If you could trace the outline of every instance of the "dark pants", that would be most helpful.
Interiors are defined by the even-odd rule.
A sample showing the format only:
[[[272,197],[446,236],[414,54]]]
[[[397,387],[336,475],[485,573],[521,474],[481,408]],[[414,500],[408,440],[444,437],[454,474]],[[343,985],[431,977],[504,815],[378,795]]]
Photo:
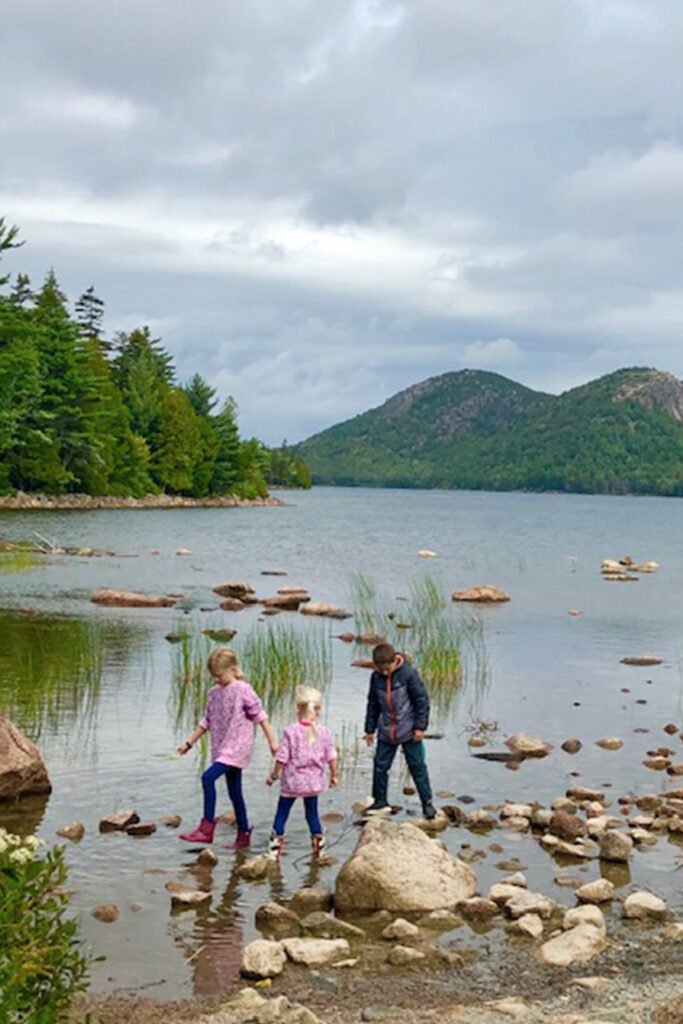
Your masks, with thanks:
[[[202,782],[204,794],[204,818],[212,823],[215,819],[216,799],[216,780],[225,773],[229,797],[233,806],[239,830],[248,831],[249,827],[246,807],[242,792],[242,769],[215,761],[202,775]]]
[[[280,836],[284,835],[286,824],[292,807],[297,797],[280,796],[278,803],[273,829],[276,835]],[[303,797],[306,819],[312,835],[322,835],[322,828],[318,813],[318,796]]]
[[[431,801],[432,795],[426,762],[423,741],[410,740],[401,745],[411,774],[423,805]],[[378,740],[374,759],[373,778],[373,789],[372,793],[375,804],[380,805],[387,805],[388,774],[391,767],[399,745]]]

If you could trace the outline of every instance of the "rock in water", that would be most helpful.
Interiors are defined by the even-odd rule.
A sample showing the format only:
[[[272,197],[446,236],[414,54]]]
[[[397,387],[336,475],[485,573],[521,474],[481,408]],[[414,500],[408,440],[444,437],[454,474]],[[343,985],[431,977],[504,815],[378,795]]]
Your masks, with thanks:
[[[605,860],[616,862],[625,862],[629,860],[632,854],[633,846],[633,842],[630,836],[624,834],[616,831],[607,831],[600,841],[600,857]]]
[[[35,745],[29,740],[7,719],[0,717],[0,800],[12,800],[21,796],[33,794],[47,794],[51,792],[52,786],[44,763]]]
[[[521,732],[510,737],[506,742],[506,746],[516,755],[523,758],[544,757],[552,750],[552,745],[543,740]]]
[[[397,824],[375,817],[364,827],[354,852],[342,867],[336,880],[335,907],[342,911],[361,910],[424,911],[449,908],[475,894],[476,877],[468,866],[410,823]]]
[[[588,962],[606,947],[605,931],[591,924],[580,924],[545,942],[538,951],[538,958],[541,963],[553,966],[566,967],[576,963],[584,964]]]
[[[510,595],[502,589],[487,583],[486,585],[476,586],[470,587],[459,591],[455,591],[452,595],[452,600],[457,602],[496,603],[506,602],[510,600]]]
[[[155,595],[150,595],[134,591],[122,591],[109,588],[103,588],[90,599],[94,603],[106,606],[123,607],[173,607],[177,602],[178,598],[174,597]]]
[[[273,977],[281,974],[286,958],[286,954],[280,942],[265,940],[255,940],[244,948],[242,956],[242,974],[248,977],[259,978]]]

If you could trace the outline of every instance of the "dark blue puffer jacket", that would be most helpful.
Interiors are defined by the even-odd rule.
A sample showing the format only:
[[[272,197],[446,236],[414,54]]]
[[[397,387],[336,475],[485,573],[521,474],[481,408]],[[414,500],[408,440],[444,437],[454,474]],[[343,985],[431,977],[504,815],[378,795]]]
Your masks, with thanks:
[[[365,733],[372,734],[377,730],[379,740],[395,744],[400,744],[413,739],[413,730],[426,730],[429,719],[429,698],[424,685],[417,671],[404,660],[389,678],[374,670],[371,676],[368,694],[365,727]]]

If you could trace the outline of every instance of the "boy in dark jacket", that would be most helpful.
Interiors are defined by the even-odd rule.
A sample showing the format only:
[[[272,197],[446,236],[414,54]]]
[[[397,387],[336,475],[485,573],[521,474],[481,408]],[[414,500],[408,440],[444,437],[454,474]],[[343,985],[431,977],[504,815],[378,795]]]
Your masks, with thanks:
[[[373,661],[375,668],[370,678],[365,724],[365,739],[368,746],[372,746],[376,730],[378,734],[373,773],[373,803],[366,813],[370,814],[379,813],[390,807],[387,800],[388,774],[399,745],[402,746],[410,772],[422,801],[424,817],[430,821],[436,816],[425,758],[423,738],[429,720],[429,697],[418,672],[388,643],[381,643],[373,648]]]

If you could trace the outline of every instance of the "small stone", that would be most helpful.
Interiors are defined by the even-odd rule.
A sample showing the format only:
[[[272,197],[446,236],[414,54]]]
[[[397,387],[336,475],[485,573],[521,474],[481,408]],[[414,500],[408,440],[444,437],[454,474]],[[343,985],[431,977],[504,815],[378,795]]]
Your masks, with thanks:
[[[447,804],[442,806],[441,810],[454,825],[461,825],[466,821],[467,815],[458,805]]]
[[[670,723],[664,727],[664,730],[667,734],[672,735],[676,734],[679,730],[679,728],[676,724]]]
[[[605,977],[596,976],[576,978],[571,981],[570,985],[580,988],[585,991],[595,994],[601,991],[610,985],[612,981]]]
[[[589,924],[581,924],[552,938],[543,944],[538,951],[538,958],[540,962],[551,966],[566,967],[576,963],[586,963],[603,950],[607,944],[604,932]]]
[[[398,918],[381,931],[381,937],[388,940],[413,941],[419,940],[421,936],[420,930],[417,926],[402,918]],[[494,904],[495,910],[497,909]]]
[[[623,745],[623,741],[616,737],[607,737],[596,741],[596,745],[606,750],[613,751],[619,750]]]
[[[576,889],[576,896],[581,902],[594,904],[599,903],[606,902],[612,899],[614,890],[614,885],[607,879],[602,878],[585,884]]]
[[[91,915],[96,919],[104,923],[113,923],[117,921],[119,917],[119,911],[117,906],[114,903],[110,904],[99,905],[91,909]]]
[[[140,822],[129,825],[125,830],[128,835],[134,837],[143,837],[151,835],[156,832],[157,828],[156,824],[153,822]]]
[[[577,738],[568,738],[560,747],[566,752],[570,754],[574,754],[580,751],[583,745],[581,741]]]
[[[211,899],[211,894],[202,890],[196,890],[184,889],[186,890],[173,892],[171,898],[172,905],[179,907],[190,907],[199,905],[206,902]]]
[[[575,815],[566,812],[566,811],[559,810],[554,812],[550,824],[550,833],[561,838],[570,841],[585,835],[587,830],[586,823]]]
[[[522,872],[516,872],[500,880],[500,884],[516,886],[522,888],[527,888],[528,885],[526,877]]]
[[[508,803],[503,806],[500,815],[501,819],[512,818],[524,818],[528,819],[532,816],[534,808],[530,804]]]
[[[576,890],[584,884],[582,879],[572,875],[566,874],[560,874],[554,877],[554,883],[561,887],[569,888]]]
[[[182,822],[182,817],[178,814],[168,814],[170,815],[163,816],[160,820],[160,824],[170,828],[176,828],[180,826]]]
[[[540,937],[543,933],[544,927],[541,917],[535,914],[525,914],[511,923],[508,927],[509,932],[521,935],[535,939]]]
[[[577,785],[569,788],[566,792],[566,796],[570,799],[580,802],[587,801],[596,801],[604,803],[605,797],[604,791],[601,791]]]
[[[475,735],[470,737],[468,741],[468,745],[473,748],[480,748],[486,745],[486,741],[484,737]]]
[[[263,978],[275,977],[281,974],[286,960],[285,951],[281,943],[273,941],[260,939],[250,943],[243,949],[241,971],[246,977]]]
[[[628,895],[624,902],[624,917],[631,919],[653,919],[660,920],[666,918],[669,912],[666,903],[658,897],[646,891],[639,891]]]
[[[209,848],[204,848],[199,854],[197,858],[197,864],[198,864],[204,867],[214,867],[218,862],[218,858],[214,851]]]
[[[175,555],[180,556],[188,556],[192,554],[191,550],[184,548],[179,548],[175,550]]]
[[[347,939],[291,938],[282,940],[282,945],[289,959],[296,963],[301,963],[307,966],[322,966],[340,958],[349,957],[350,949]]]
[[[123,810],[107,816],[106,816],[99,821],[99,832],[123,831],[140,820],[138,814],[133,810]]]
[[[506,745],[512,752],[522,757],[537,758],[545,757],[552,749],[552,745],[543,740],[522,732],[513,735],[507,739]]]
[[[518,895],[506,901],[505,906],[505,912],[510,916],[514,918],[518,918],[526,914],[535,914],[544,919],[549,918],[554,907],[553,902],[541,894],[526,891],[518,888]]]
[[[604,916],[601,910],[595,905],[588,904],[580,906],[568,909],[563,916],[562,926],[564,930],[569,930],[578,926],[589,925],[605,933],[606,927]]]
[[[388,953],[387,961],[394,966],[406,966],[419,961],[426,959],[425,953],[405,946],[397,945]]]
[[[267,877],[269,869],[272,863],[265,855],[250,858],[237,868],[237,874],[242,878],[249,881],[257,881],[262,880]]]
[[[305,887],[296,891],[293,895],[290,901],[290,909],[299,915],[302,916],[317,910],[328,911],[332,908],[332,894],[328,890],[311,887]]]
[[[255,915],[255,924],[259,930],[288,936],[300,934],[301,925],[298,917],[291,909],[272,901],[258,908]]]
[[[520,893],[520,887],[513,885],[506,885],[499,882],[492,885],[489,890],[487,895],[487,899],[499,905],[503,905]]]
[[[496,821],[490,813],[482,809],[473,811],[467,818],[467,823],[468,827],[479,828],[492,828],[496,826]]]
[[[85,833],[85,827],[83,823],[79,821],[73,821],[73,822],[56,831],[58,835],[73,842],[79,842],[83,837]]]
[[[455,928],[460,924],[460,920],[455,914],[448,910],[443,909],[441,910],[435,910],[423,916],[418,922],[421,927],[439,930],[451,930]]]
[[[364,930],[329,913],[322,911],[313,911],[301,920],[300,925],[307,932],[314,932],[318,937],[331,938],[362,939],[366,937]]]
[[[499,906],[494,900],[481,897],[473,897],[460,901],[457,905],[457,909],[466,920],[486,920],[499,912]]]
[[[625,862],[629,860],[632,854],[633,846],[633,842],[630,837],[622,833],[614,831],[607,831],[600,841],[600,857],[605,860],[617,862]]]
[[[683,941],[683,923],[674,922],[670,924],[663,933],[663,938],[668,941],[679,942]]]

